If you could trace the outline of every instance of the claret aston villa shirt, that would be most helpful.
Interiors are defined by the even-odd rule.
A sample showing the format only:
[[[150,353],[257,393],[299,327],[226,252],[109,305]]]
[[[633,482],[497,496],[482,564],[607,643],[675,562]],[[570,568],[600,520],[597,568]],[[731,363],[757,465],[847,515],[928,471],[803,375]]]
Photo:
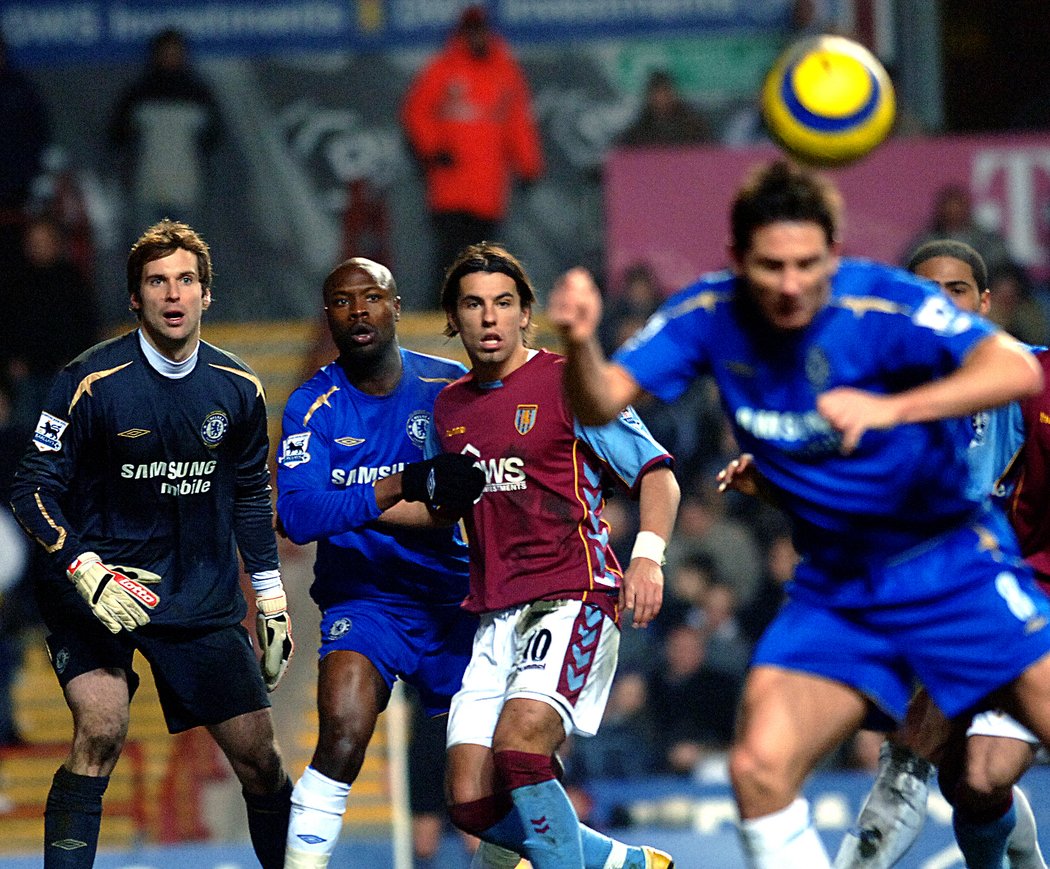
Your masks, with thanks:
[[[613,616],[623,573],[609,544],[609,527],[603,516],[605,488],[613,481],[636,495],[641,476],[654,465],[671,463],[671,458],[630,408],[604,427],[583,427],[574,419],[561,385],[565,358],[541,349],[502,381],[481,384],[471,372],[442,391],[435,402],[433,427],[427,455],[441,451],[474,456],[486,475],[486,486],[467,521],[470,554],[470,593],[464,606],[475,612],[489,612],[540,599],[583,599],[596,602]]]

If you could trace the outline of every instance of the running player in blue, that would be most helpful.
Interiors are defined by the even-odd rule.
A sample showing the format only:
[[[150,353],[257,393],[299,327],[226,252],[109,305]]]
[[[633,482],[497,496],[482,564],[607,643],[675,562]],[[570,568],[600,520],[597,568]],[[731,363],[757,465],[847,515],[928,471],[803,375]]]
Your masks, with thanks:
[[[318,542],[312,595],[322,612],[318,687],[319,737],[312,761],[294,787],[285,866],[301,869],[327,866],[340,831],[350,788],[360,769],[379,714],[387,705],[396,677],[416,686],[427,714],[446,713],[471,653],[477,618],[460,607],[468,588],[467,549],[457,527],[409,528],[398,526],[399,518],[432,524],[420,501],[443,506],[456,518],[480,495],[485,475],[465,456],[443,456],[438,466],[423,460],[423,448],[431,423],[436,393],[467,371],[460,363],[401,349],[396,336],[401,303],[391,271],[372,260],[356,257],[339,264],[325,279],[322,290],[328,326],[340,355],[292,393],[284,410],[282,443],[278,455],[278,515],[285,531],[295,543]],[[432,470],[434,490],[426,492],[427,476]]]
[[[1043,376],[1029,352],[983,320],[958,310],[936,288],[899,269],[838,257],[839,196],[828,181],[779,160],[756,171],[736,194],[731,209],[730,271],[706,276],[670,299],[610,363],[602,355],[595,336],[602,303],[593,279],[582,269],[571,270],[552,292],[549,314],[562,331],[567,353],[567,389],[581,422],[600,425],[645,391],[673,402],[696,377],[712,374],[742,449],[751,455],[777,501],[792,520],[796,547],[802,556],[785,605],[758,645],[746,683],[729,769],[741,818],[741,839],[750,866],[766,869],[817,869],[830,866],[799,789],[818,761],[874,714],[901,721],[917,679],[946,714],[954,719],[983,704],[1003,706],[1047,743],[1050,729],[1050,604],[1037,588],[1003,515],[971,497],[963,441],[970,414],[1038,392]]]
[[[164,220],[147,230],[131,248],[127,263],[129,306],[139,319],[139,329],[93,347],[67,365],[57,376],[12,489],[12,506],[21,524],[44,547],[50,567],[35,578],[51,662],[74,719],[71,754],[55,774],[46,805],[44,866],[48,869],[79,869],[93,865],[101,822],[102,798],[123,747],[138,679],[132,665],[136,650],[150,663],[168,729],[173,733],[204,725],[228,758],[242,786],[255,853],[265,869],[282,867],[291,785],[276,747],[267,691],[275,688],[292,650],[270,499],[265,399],[260,381],[239,359],[201,340],[201,318],[211,301],[212,268],[208,244],[186,224]],[[255,589],[262,660],[258,663],[245,628],[246,603],[240,589],[238,549]]]

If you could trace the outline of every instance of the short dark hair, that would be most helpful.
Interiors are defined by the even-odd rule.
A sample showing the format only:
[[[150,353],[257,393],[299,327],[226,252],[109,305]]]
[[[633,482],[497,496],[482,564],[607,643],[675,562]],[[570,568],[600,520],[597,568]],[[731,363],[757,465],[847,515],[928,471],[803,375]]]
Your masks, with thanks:
[[[344,271],[356,269],[370,274],[376,281],[377,285],[389,290],[395,298],[398,294],[398,289],[393,274],[387,266],[368,258],[355,256],[344,260],[332,269],[325,278],[322,284],[322,298],[327,299],[337,276]]]
[[[978,290],[983,292],[989,288],[989,278],[986,264],[980,253],[970,245],[956,240],[948,239],[940,239],[924,243],[913,252],[906,265],[908,271],[915,272],[922,263],[937,257],[950,257],[967,263],[970,267],[978,286]]]
[[[127,287],[130,296],[139,293],[144,266],[148,263],[169,256],[180,248],[196,255],[198,276],[203,289],[210,290],[213,277],[209,246],[198,233],[185,223],[164,219],[147,229],[132,246],[127,261]]]
[[[531,310],[536,298],[531,282],[520,261],[502,246],[494,242],[483,241],[463,248],[445,273],[441,290],[441,306],[447,315],[456,315],[461,278],[469,274],[479,272],[504,274],[512,278],[516,286],[523,310]],[[529,346],[534,330],[531,321],[523,335],[525,346]],[[458,332],[448,323],[444,331],[445,336],[454,337]]]
[[[831,182],[814,172],[798,166],[786,160],[777,160],[752,172],[734,198],[731,209],[731,244],[737,255],[749,250],[755,230],[772,223],[784,221],[815,222],[821,226],[829,244],[835,243],[839,236],[841,216],[841,196]]]

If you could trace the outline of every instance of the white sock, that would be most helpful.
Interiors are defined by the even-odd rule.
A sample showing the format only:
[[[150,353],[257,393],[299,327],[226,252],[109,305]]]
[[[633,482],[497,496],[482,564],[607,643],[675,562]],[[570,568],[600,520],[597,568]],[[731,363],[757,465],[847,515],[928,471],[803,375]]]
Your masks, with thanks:
[[[1029,802],[1023,791],[1016,784],[1013,788],[1013,798],[1016,815],[1016,824],[1007,841],[1007,850],[1011,869],[1048,869],[1040,850],[1037,838],[1037,828],[1036,821]]]
[[[350,785],[328,778],[308,766],[293,790],[291,800],[291,814],[287,839],[286,868],[291,869],[323,869],[328,863],[341,831]]]
[[[798,798],[786,808],[768,815],[740,822],[739,829],[742,844],[748,864],[753,869],[830,869],[830,862],[819,836],[810,821],[808,800]]]
[[[516,853],[497,845],[482,841],[476,851],[470,864],[470,869],[515,869],[521,860],[520,856]]]

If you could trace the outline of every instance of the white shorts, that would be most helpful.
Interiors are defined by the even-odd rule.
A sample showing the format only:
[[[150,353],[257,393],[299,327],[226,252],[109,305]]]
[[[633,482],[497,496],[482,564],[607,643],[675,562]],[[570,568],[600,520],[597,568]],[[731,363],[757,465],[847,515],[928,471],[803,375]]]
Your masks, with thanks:
[[[966,736],[979,735],[997,737],[1005,737],[1023,741],[1030,744],[1039,744],[1040,740],[1028,729],[1007,714],[999,710],[988,710],[974,716],[967,730]]]
[[[575,732],[589,737],[597,732],[608,698],[617,663],[620,635],[618,627],[597,606],[576,600],[537,601],[482,616],[475,634],[471,658],[463,677],[462,686],[452,699],[447,728],[447,746],[465,743],[490,746],[504,702],[513,698],[532,698],[551,705],[561,716],[566,735]]]

